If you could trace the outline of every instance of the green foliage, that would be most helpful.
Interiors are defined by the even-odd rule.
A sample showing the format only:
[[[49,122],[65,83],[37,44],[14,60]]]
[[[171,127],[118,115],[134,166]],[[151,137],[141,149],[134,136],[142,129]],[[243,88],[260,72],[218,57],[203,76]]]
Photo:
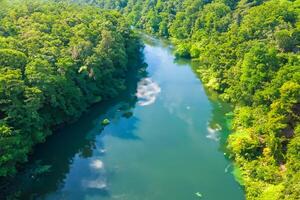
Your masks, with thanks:
[[[284,188],[285,187],[281,184],[277,185],[271,185],[266,187],[266,188],[258,199],[261,200],[268,200],[272,199],[275,200],[279,200],[281,199],[281,195],[282,191]]]
[[[109,124],[110,124],[110,120],[109,119],[105,119],[100,123],[105,126]]]
[[[93,7],[60,2],[42,1],[5,1],[5,7],[1,7],[0,16],[0,176],[11,176],[15,174],[17,164],[27,161],[27,156],[35,144],[45,141],[46,137],[50,134],[52,129],[64,123],[75,120],[90,104],[118,95],[125,87],[126,74],[129,69],[128,61],[131,54],[138,54],[141,46],[137,38],[131,30],[125,19],[116,11],[106,11]],[[35,173],[41,173],[48,170],[49,166],[44,166]]]
[[[300,195],[299,188],[299,132],[299,128],[300,98],[300,77],[299,42],[300,18],[299,0],[294,1],[282,0],[260,0],[256,1],[246,0],[216,0],[212,1],[196,0],[160,0],[154,1],[128,0],[125,8],[120,10],[130,18],[133,25],[150,33],[171,38],[176,48],[174,53],[178,56],[191,57],[201,63],[195,71],[200,75],[203,82],[207,87],[218,92],[223,99],[234,103],[236,107],[233,118],[233,134],[229,137],[228,146],[240,172],[240,176],[245,186],[247,199],[299,199]]]
[[[126,21],[115,11],[105,12],[89,7],[67,6],[63,3],[31,3],[23,3],[0,11],[0,95],[0,144],[2,153],[0,159],[0,175],[9,175],[15,173],[15,163],[24,161],[33,144],[43,141],[51,128],[78,115],[91,103],[114,96],[124,87],[124,74],[127,70],[128,54],[137,51],[136,41],[125,21],[152,34],[168,37],[174,41],[177,56],[190,57],[199,61],[199,66],[196,70],[205,85],[209,88],[217,91],[223,99],[232,102],[236,107],[233,117],[233,133],[228,140],[228,147],[239,171],[239,177],[245,187],[247,199],[275,199],[294,200],[300,197],[300,160],[299,156],[300,144],[299,120],[300,106],[300,79],[299,42],[300,38],[299,7],[299,0],[292,1],[284,0],[216,0],[212,1],[194,0],[96,0],[91,3],[107,9],[117,9],[125,15]],[[77,0],[79,4],[87,1]]]
[[[11,49],[0,49],[0,66],[5,67],[9,67],[17,69],[23,69],[26,64],[27,60],[27,58],[25,54],[21,52]]]

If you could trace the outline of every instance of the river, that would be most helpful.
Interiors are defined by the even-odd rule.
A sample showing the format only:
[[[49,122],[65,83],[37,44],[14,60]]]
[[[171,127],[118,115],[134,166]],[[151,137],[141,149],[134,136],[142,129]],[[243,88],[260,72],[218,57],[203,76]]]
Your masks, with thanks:
[[[162,40],[145,37],[145,47],[144,51],[145,61],[148,65],[147,70],[147,75],[138,82],[138,88],[134,82],[122,97],[113,101],[94,106],[76,122],[59,130],[47,140],[44,144],[38,145],[23,175],[19,175],[14,187],[19,188],[19,195],[21,199],[72,200],[111,200],[116,199],[125,200],[191,200],[195,199],[212,200],[244,200],[244,191],[234,179],[232,163],[224,155],[225,142],[229,132],[227,128],[228,121],[224,115],[231,110],[228,105],[217,100],[215,96],[206,91],[198,78],[193,71],[190,63],[182,59],[175,59],[170,45]],[[105,117],[109,119],[111,123],[104,127],[100,124]],[[40,165],[40,171],[47,171],[40,174],[32,169],[33,165]]]

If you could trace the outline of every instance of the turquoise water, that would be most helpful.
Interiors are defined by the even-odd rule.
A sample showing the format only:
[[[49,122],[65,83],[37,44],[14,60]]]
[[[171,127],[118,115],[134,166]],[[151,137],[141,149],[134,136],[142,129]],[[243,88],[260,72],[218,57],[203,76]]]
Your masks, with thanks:
[[[48,139],[46,143],[38,146],[30,161],[31,165],[51,166],[50,171],[35,176],[30,163],[23,174],[19,176],[15,185],[20,191],[19,195],[24,199],[33,199],[108,200],[118,199],[123,200],[187,200],[191,199],[216,200],[244,200],[244,192],[232,176],[232,164],[224,155],[224,146],[228,133],[226,126],[225,113],[231,110],[229,106],[217,100],[213,95],[206,92],[200,81],[194,73],[189,62],[175,58],[169,45],[160,40],[147,37],[144,51],[145,61],[148,65],[147,76],[140,81],[137,89],[134,80],[125,95],[116,100],[92,107],[79,121],[60,130]],[[111,122],[108,126],[102,127],[101,123],[104,118],[108,118]]]

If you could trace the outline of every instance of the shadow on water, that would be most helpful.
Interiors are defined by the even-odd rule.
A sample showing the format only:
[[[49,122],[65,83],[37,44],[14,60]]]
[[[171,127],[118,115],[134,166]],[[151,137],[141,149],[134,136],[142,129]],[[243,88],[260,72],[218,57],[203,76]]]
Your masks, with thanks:
[[[230,133],[230,127],[231,119],[228,113],[232,112],[233,108],[231,104],[224,102],[221,98],[220,100],[219,94],[211,90],[210,90],[203,85],[203,88],[207,97],[208,97],[210,103],[212,107],[212,113],[211,118],[208,124],[209,131],[214,132],[216,138],[212,138],[218,141],[220,145],[219,151],[224,152],[226,152],[227,138]],[[183,65],[190,65],[195,75],[201,82],[201,78],[198,75],[196,71],[200,64],[196,61],[192,61],[191,59],[185,58],[175,58],[174,63],[175,63],[180,66]]]
[[[201,84],[208,99],[210,103],[211,107],[211,116],[207,126],[209,134],[208,133],[207,138],[213,140],[218,143],[218,151],[224,153],[225,158],[229,161],[232,162],[228,156],[227,141],[228,137],[232,131],[231,128],[232,117],[230,114],[233,110],[233,106],[229,103],[225,102],[220,98],[218,93],[209,89],[203,84]],[[196,71],[200,64],[198,61],[195,61],[188,58],[175,57],[173,62],[179,66],[190,66],[194,73],[201,82],[201,78]],[[163,46],[168,48],[170,52],[174,55],[175,48],[167,41],[163,40],[162,42]],[[233,172],[234,168],[233,164],[229,164],[225,170],[227,174],[229,171]]]
[[[212,113],[211,118],[208,125],[209,131],[214,133],[216,138],[219,143],[219,151],[227,153],[226,152],[228,151],[226,147],[227,145],[227,139],[231,131],[230,128],[231,124],[231,120],[232,120],[229,114],[233,111],[233,106],[229,103],[225,102],[220,98],[218,93],[209,89],[203,85],[206,96],[207,96],[212,107]],[[185,59],[185,62],[188,62],[192,68],[193,71],[197,77],[201,80],[201,79],[197,72],[196,71],[200,64],[196,61],[192,61],[188,59]]]
[[[219,152],[226,152],[228,151],[226,147],[227,145],[227,139],[231,131],[230,128],[231,118],[228,113],[232,112],[233,108],[229,103],[227,103],[220,99],[219,94],[205,87],[206,86],[202,84],[206,95],[207,96],[212,107],[212,113],[211,118],[208,124],[209,131],[213,132],[213,136],[215,140],[219,142]],[[143,35],[143,40],[148,44],[152,46],[161,46],[168,49],[174,56],[175,49],[169,40],[163,38],[150,36],[148,35]],[[175,57],[173,62],[178,66],[190,66],[194,73],[201,82],[201,78],[196,71],[200,64],[196,61],[192,60],[189,58]]]
[[[230,116],[226,115],[231,112],[232,112],[233,108],[229,103],[227,103],[220,99],[219,94],[205,87],[205,85],[201,84],[202,85],[206,95],[207,96],[212,107],[212,113],[211,118],[208,124],[209,131],[214,132],[215,135],[214,135],[212,139],[214,139],[219,142],[219,151],[223,152],[227,152],[226,146],[227,144],[227,138],[230,133],[230,126],[231,120]],[[173,62],[179,66],[191,66],[192,69],[195,75],[201,82],[201,79],[196,70],[199,66],[199,62],[191,60],[192,59],[186,58],[180,58],[176,57]],[[173,55],[175,49],[171,46],[169,46],[170,51],[171,51]],[[171,43],[165,42],[164,41],[165,46],[167,46]]]
[[[234,166],[231,162],[234,162],[230,158],[227,146],[228,144],[227,140],[229,136],[232,132],[231,126],[232,120],[233,105],[227,102],[224,102],[220,97],[218,93],[209,89],[203,85],[204,91],[209,100],[212,108],[211,113],[212,111],[211,117],[208,123],[208,129],[209,135],[207,135],[207,138],[217,141],[219,145],[218,151],[224,153],[225,159],[229,161],[230,163],[225,169],[225,173],[230,172],[234,175]],[[178,63],[188,63],[191,67],[195,75],[201,80],[201,78],[196,71],[200,65],[198,61],[192,61],[189,59],[179,59]],[[243,190],[244,190],[244,186],[238,185]],[[236,177],[233,178],[237,180]]]
[[[232,120],[230,115],[227,115],[233,111],[232,105],[221,100],[219,96],[216,92],[210,90],[203,85],[205,84],[199,84],[199,92],[203,88],[205,95],[208,99],[209,104],[211,109],[210,111],[210,115],[207,122],[207,133],[206,138],[213,141],[211,143],[215,144],[218,152],[224,153],[224,157],[227,162],[225,162],[224,171],[225,174],[233,173],[234,167],[229,158],[227,152],[228,152],[227,145],[227,138],[231,132],[230,125]],[[174,57],[173,62],[177,66],[181,67],[185,67],[189,66],[193,71],[195,76],[201,81],[201,79],[196,71],[196,70],[200,65],[199,63],[190,59]],[[174,56],[174,49],[170,42],[159,38],[159,41],[154,37],[146,36],[146,43],[150,44],[150,46],[160,46],[169,51]],[[237,185],[242,192],[244,187]],[[198,103],[201,105],[201,102]],[[201,115],[201,113],[198,114]]]
[[[118,98],[94,106],[87,112],[75,123],[61,129],[47,139],[45,143],[37,146],[28,163],[18,175],[7,183],[8,186],[5,191],[0,189],[0,200],[3,196],[8,195],[15,199],[85,199],[84,193],[91,197],[95,196],[107,199],[113,199],[117,193],[112,188],[111,180],[120,175],[117,171],[123,169],[117,169],[118,164],[108,165],[105,156],[112,158],[109,143],[104,140],[121,139],[122,144],[126,145],[124,141],[132,142],[133,140],[148,141],[142,136],[143,140],[136,134],[136,129],[141,123],[137,117],[138,108],[133,115],[134,108],[137,103],[136,93],[139,80],[147,76],[144,62],[138,74],[131,73],[127,85],[127,90],[122,93]],[[210,116],[206,118],[203,124],[203,129],[208,128],[208,133],[211,130],[213,142],[196,142],[200,145],[214,144],[212,154],[208,149],[207,154],[201,155],[218,155],[214,153],[217,148],[219,152],[225,152],[226,140],[230,131],[228,127],[228,120],[225,114],[231,111],[231,105],[221,102],[217,95],[204,88],[207,97],[211,108]],[[143,191],[138,191],[140,183],[136,180],[137,173],[131,174],[129,169],[124,177],[120,177],[114,184],[119,184],[128,191],[135,189],[134,193],[139,193],[136,195],[145,195]],[[169,42],[156,39],[143,34],[143,41],[151,46],[161,46],[169,52],[173,52],[173,48]],[[176,58],[171,57],[166,64],[175,63],[178,67],[193,66],[193,63],[188,59]],[[147,163],[144,168],[140,164],[138,170],[149,172],[149,168],[154,169],[157,163],[153,162],[149,163],[142,159],[141,163]],[[157,174],[166,170],[168,163],[161,162],[163,165],[158,166]],[[112,155],[121,155],[120,160],[127,162],[126,156],[123,160],[123,149],[121,148]],[[179,171],[167,169],[172,174],[180,173],[185,176],[182,180],[187,177],[183,169]],[[110,125],[104,127],[100,124],[104,118],[110,119]],[[166,120],[169,124],[164,125],[167,131],[175,126],[170,121]],[[201,185],[201,180],[197,180],[193,179],[187,180],[191,183]],[[221,159],[215,160],[214,158],[212,163],[223,163],[222,155],[219,154]],[[214,181],[222,180],[214,176],[207,176],[204,173],[202,178],[209,177],[215,178]],[[168,179],[168,173],[163,173],[160,177]],[[148,160],[153,161],[157,161],[146,153]],[[149,174],[145,172],[146,176],[141,178],[151,179]],[[231,167],[226,167],[227,162],[225,162],[226,171],[231,171]],[[175,184],[168,182],[169,186],[176,188]],[[144,114],[152,109],[144,109]],[[91,164],[95,168],[89,172]],[[197,160],[199,155],[192,154]],[[148,66],[156,65],[156,62],[154,62]],[[199,90],[203,86],[199,83]],[[171,153],[166,156],[172,156],[175,155]],[[180,138],[181,143],[183,139],[189,137]],[[148,67],[148,70],[151,77],[151,72]],[[193,89],[198,90],[197,85]],[[195,107],[199,104],[197,100]],[[223,167],[221,174],[223,178]],[[143,127],[147,127],[144,122]],[[138,145],[134,147],[140,149]],[[194,159],[190,162],[194,164]],[[146,186],[148,182],[143,182]],[[219,185],[219,189],[224,187]],[[181,112],[187,112],[185,109]],[[195,169],[189,170],[194,172]],[[89,187],[92,183],[93,187]],[[135,186],[135,181],[138,182]],[[207,191],[210,191],[209,186]],[[78,192],[77,189],[82,190]],[[170,159],[169,157],[163,158]]]
[[[140,36],[141,34],[142,40],[143,40],[145,44],[147,44],[151,46],[158,46],[168,49],[172,51],[174,50],[174,46],[171,44],[170,40],[166,39],[167,38],[162,38],[157,36],[153,36],[141,33]]]
[[[140,55],[139,60],[128,64],[133,66],[128,75],[127,84],[126,82],[127,89],[120,94],[117,98],[94,105],[75,122],[57,130],[52,135],[48,137],[46,142],[38,145],[34,148],[34,152],[30,157],[28,163],[24,165],[15,177],[10,179],[0,180],[1,187],[0,190],[0,199],[36,199],[49,193],[57,190],[63,186],[65,178],[70,171],[70,167],[76,156],[83,158],[88,158],[92,157],[95,149],[104,149],[103,141],[99,140],[96,141],[97,137],[103,137],[101,135],[105,128],[101,123],[103,119],[109,119],[111,122],[118,121],[122,118],[130,118],[131,122],[125,134],[120,134],[120,130],[108,133],[114,137],[129,140],[137,140],[139,139],[133,132],[135,128],[135,123],[139,120],[131,115],[137,101],[136,94],[137,84],[139,80],[147,75],[145,68],[147,67],[143,60],[145,59]],[[110,195],[108,191],[104,189],[102,192],[104,196]],[[99,194],[99,190],[94,191]],[[105,154],[104,151],[99,153]],[[90,189],[93,194],[92,189]]]

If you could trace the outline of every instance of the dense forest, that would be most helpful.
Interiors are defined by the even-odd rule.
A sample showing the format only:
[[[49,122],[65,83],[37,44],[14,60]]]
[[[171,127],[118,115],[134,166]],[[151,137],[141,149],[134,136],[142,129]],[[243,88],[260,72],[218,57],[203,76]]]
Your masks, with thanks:
[[[235,161],[240,183],[245,186],[247,199],[282,200],[291,200],[300,199],[300,127],[299,123],[300,103],[300,62],[299,58],[300,32],[300,1],[276,0],[235,0],[145,0],[100,0],[91,2],[107,9],[119,9],[135,27],[142,29],[152,34],[170,38],[176,46],[176,55],[191,58],[199,62],[196,71],[200,76],[207,87],[218,92],[224,100],[231,102],[236,106],[233,115],[232,129],[234,133],[229,137],[228,146],[231,157]]]
[[[207,87],[219,93],[221,98],[233,104],[235,108],[233,113],[228,113],[232,119],[232,133],[228,140],[228,148],[231,158],[235,161],[238,181],[245,187],[247,199],[271,200],[300,200],[300,62],[299,58],[300,32],[300,1],[278,0],[111,0],[73,0],[78,3],[88,3],[93,6],[78,6],[60,1],[53,3],[38,3],[34,2],[6,4],[0,12],[0,163],[0,176],[13,175],[16,170],[16,164],[25,161],[34,144],[43,142],[52,129],[79,116],[91,104],[117,95],[124,87],[125,74],[128,70],[128,57],[139,51],[140,45],[137,38],[130,29],[130,24],[149,33],[168,38],[173,42],[176,48],[176,55],[193,59],[199,64],[195,70]],[[109,10],[104,11],[96,6]],[[123,16],[115,10],[119,10]]]
[[[124,19],[118,12],[106,11],[97,8],[60,2],[56,3],[44,1],[1,1],[0,12],[0,177],[11,176],[15,174],[19,164],[26,161],[33,145],[43,142],[47,136],[51,134],[51,131],[65,123],[73,121],[79,117],[91,104],[117,96],[125,87],[126,75],[132,68],[132,61],[139,55],[141,44]]]

